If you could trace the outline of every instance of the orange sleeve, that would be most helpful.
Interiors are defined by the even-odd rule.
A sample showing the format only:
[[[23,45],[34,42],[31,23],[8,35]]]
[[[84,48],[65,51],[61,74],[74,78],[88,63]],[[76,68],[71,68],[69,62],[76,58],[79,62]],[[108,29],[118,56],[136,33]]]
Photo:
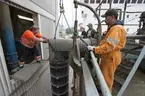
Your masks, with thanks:
[[[27,30],[24,34],[24,38],[31,39],[33,39],[35,37],[33,33],[31,31]]]
[[[120,29],[117,27],[112,27],[110,30],[105,42],[105,43],[95,48],[95,53],[100,54],[108,53],[109,52],[113,51],[118,44],[120,40],[120,35],[119,37]]]
[[[42,38],[43,37],[38,31],[37,34],[34,35],[38,38]]]

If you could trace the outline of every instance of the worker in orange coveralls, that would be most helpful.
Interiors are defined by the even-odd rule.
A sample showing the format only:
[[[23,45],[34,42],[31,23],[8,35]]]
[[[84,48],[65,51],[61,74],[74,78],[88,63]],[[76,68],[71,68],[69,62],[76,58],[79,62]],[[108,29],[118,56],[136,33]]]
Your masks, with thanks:
[[[126,32],[123,26],[121,25],[123,24],[117,24],[118,19],[117,21],[118,14],[116,10],[114,9],[110,9],[101,17],[105,17],[105,21],[108,26],[109,26],[107,31],[105,33],[103,39],[100,43],[99,46],[87,46],[88,50],[94,51],[96,54],[100,54],[101,56],[100,68],[103,74],[107,84],[111,92],[112,92],[112,88],[113,84],[115,71],[117,67],[121,62],[121,54],[120,50],[125,46],[126,40]]]
[[[20,62],[19,61],[20,68],[23,68],[25,62],[24,61],[26,56],[27,58],[28,52],[33,50],[35,53],[36,58],[35,56],[35,58],[38,63],[41,59],[41,54],[40,49],[37,45],[41,42],[46,43],[48,42],[48,39],[40,34],[38,31],[39,28],[37,26],[33,25],[30,29],[26,30],[21,37],[20,43],[21,41],[21,46],[20,50],[22,52],[20,52],[21,54],[19,58]]]

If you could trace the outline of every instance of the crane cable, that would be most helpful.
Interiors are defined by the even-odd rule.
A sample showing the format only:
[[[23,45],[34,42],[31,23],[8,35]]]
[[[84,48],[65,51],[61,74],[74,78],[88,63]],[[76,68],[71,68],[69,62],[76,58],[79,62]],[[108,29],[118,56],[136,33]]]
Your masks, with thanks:
[[[60,10],[60,15],[55,29],[54,39],[56,39],[56,36],[58,27],[60,20],[61,16],[63,15],[65,19],[65,20],[70,32],[71,32],[71,28],[70,27],[67,19],[65,15],[64,5],[63,0],[60,0],[59,4]]]

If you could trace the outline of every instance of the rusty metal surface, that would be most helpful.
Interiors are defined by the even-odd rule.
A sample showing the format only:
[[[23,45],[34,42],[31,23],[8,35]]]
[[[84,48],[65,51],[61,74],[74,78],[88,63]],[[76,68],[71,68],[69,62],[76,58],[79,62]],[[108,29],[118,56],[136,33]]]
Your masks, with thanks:
[[[82,70],[81,69],[82,65],[81,67],[80,56],[80,51],[78,43],[77,42],[74,46],[73,50],[71,50],[69,59],[69,63],[70,65],[76,73],[76,74],[80,74]]]
[[[82,73],[81,75],[82,71],[81,69],[82,65],[81,67],[80,56],[80,49],[78,43],[76,43],[78,42],[74,43],[74,46],[70,53],[69,59],[69,63],[72,68],[73,68],[74,72],[74,84],[73,88],[72,88],[74,92],[73,91],[73,96],[84,96],[82,95],[81,94],[81,88],[82,90],[81,86],[81,82],[82,78],[81,77]]]

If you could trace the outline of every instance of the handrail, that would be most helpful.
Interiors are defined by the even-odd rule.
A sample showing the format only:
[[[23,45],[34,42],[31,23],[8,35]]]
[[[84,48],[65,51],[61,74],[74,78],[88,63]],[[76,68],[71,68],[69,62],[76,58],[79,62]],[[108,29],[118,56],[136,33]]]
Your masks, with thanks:
[[[97,76],[98,81],[100,85],[100,86],[103,96],[112,96],[107,84],[104,78],[99,66],[97,62],[97,59],[96,59],[94,54],[91,50],[90,53],[92,60],[93,66],[95,70],[95,72]]]

